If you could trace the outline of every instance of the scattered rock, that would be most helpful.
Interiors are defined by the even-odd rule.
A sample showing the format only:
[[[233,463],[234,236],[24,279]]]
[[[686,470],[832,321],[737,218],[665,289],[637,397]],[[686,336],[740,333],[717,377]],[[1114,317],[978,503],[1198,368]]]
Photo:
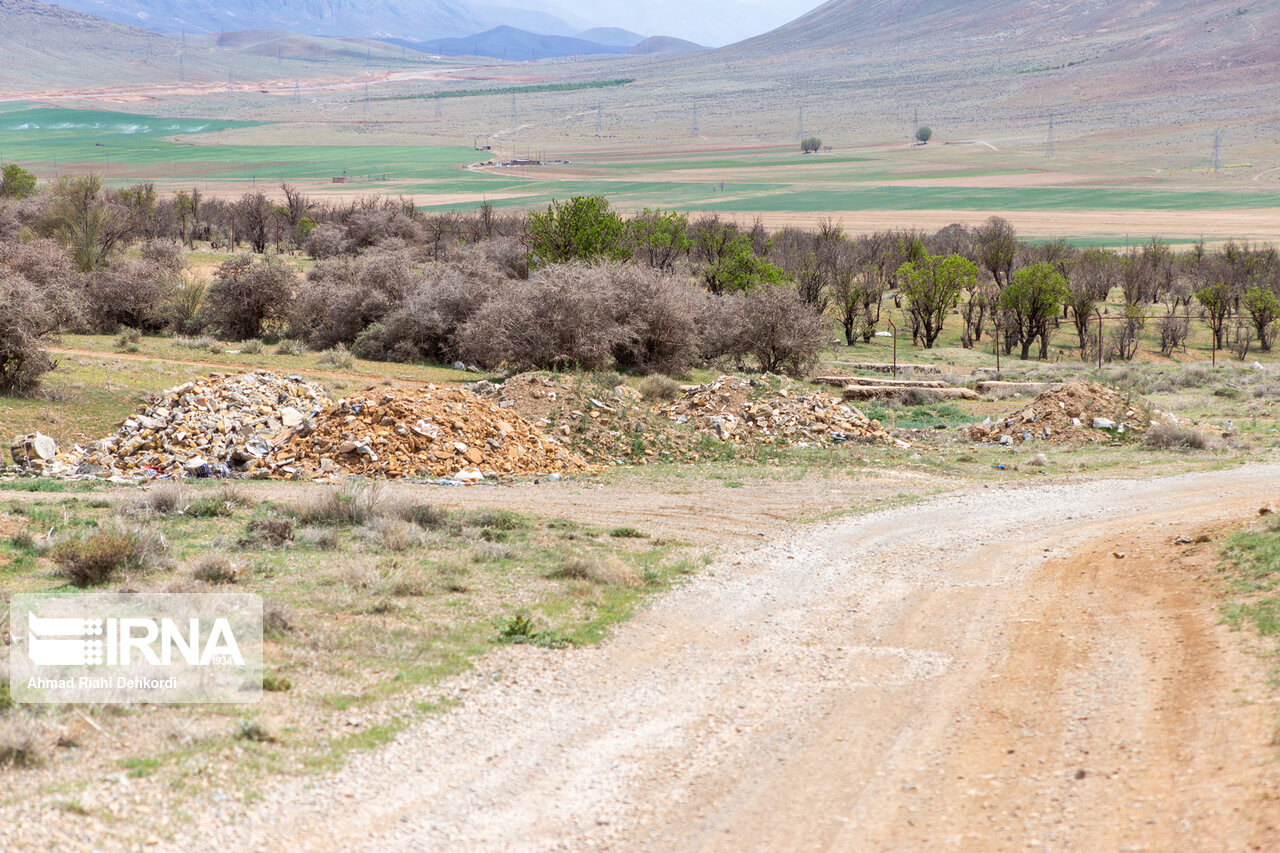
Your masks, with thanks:
[[[1058,444],[1072,444],[1113,440],[1113,435],[1146,430],[1150,420],[1150,410],[1142,401],[1101,384],[1072,382],[1057,385],[1039,395],[1022,409],[1003,418],[992,420],[970,428],[970,439],[976,442],[997,442],[1004,435],[1015,435],[1019,441],[1041,440]]]
[[[1275,510],[1272,504],[1268,504],[1260,508],[1258,512],[1259,516],[1266,516],[1274,514]]]
[[[57,445],[54,439],[37,431],[28,435],[15,437],[11,447],[10,453],[14,463],[19,466],[34,470],[43,470],[45,464],[55,459],[57,452]]]
[[[1047,466],[1048,462],[1047,456],[1042,453],[1036,453],[1028,464],[1034,467],[1043,467]]]
[[[1186,545],[1193,544],[1194,540],[1188,535],[1184,534],[1177,537],[1174,541],[1175,544]]]

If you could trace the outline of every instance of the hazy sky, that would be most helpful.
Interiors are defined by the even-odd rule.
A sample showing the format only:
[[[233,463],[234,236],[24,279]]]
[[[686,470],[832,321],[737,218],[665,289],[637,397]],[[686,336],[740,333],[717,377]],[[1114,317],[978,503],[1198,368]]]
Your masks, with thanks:
[[[760,34],[788,22],[822,4],[823,0],[549,0],[542,3],[525,1],[516,5],[562,11],[565,17],[588,26],[616,26],[645,35],[666,35],[684,38],[710,46],[721,46]]]

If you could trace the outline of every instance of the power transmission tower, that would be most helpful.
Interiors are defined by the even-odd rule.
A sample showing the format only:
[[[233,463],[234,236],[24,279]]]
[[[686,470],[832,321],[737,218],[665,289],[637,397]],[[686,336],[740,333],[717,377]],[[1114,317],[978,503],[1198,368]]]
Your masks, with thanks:
[[[1046,159],[1054,159],[1056,156],[1056,146],[1054,136],[1054,114],[1050,112],[1049,119],[1049,124],[1046,148]]]
[[[596,110],[596,131],[598,135],[602,130],[602,116],[601,105],[597,105]]]
[[[914,108],[913,121],[913,128],[911,140],[913,142],[917,141],[917,136],[919,129],[919,124],[918,107]]]
[[[696,104],[693,107],[692,130],[691,135],[695,137],[699,135],[698,116],[698,108]]]
[[[516,93],[512,91],[511,101],[512,101],[511,105],[512,121],[513,125],[518,124],[518,118],[516,98]]]
[[[370,99],[368,82],[366,82],[364,86],[364,95],[363,112],[367,113],[368,107],[368,103]]]
[[[297,104],[301,103],[300,88],[299,84],[297,80],[295,80],[295,88],[293,96],[293,103]]]
[[[804,116],[803,105],[798,106],[798,124],[797,139],[802,141],[804,138]]]
[[[435,118],[441,118],[441,99],[436,97],[435,102]]]
[[[1216,129],[1214,135],[1214,142],[1212,160],[1212,167],[1214,172],[1217,173],[1221,170],[1222,165],[1221,148],[1221,129]]]

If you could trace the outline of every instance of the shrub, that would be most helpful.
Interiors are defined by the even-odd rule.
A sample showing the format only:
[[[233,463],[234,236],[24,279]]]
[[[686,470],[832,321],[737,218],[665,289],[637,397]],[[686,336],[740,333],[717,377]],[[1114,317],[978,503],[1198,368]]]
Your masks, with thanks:
[[[616,558],[604,558],[593,554],[584,556],[574,555],[567,558],[548,575],[552,578],[557,579],[579,580],[604,585],[615,585],[629,587],[640,586],[640,581],[635,572]]]
[[[85,297],[85,321],[91,330],[108,333],[122,326],[151,332],[158,331],[170,322],[165,313],[173,304],[174,274],[144,262],[124,259],[98,268],[86,276]]]
[[[286,604],[273,599],[266,599],[263,603],[263,631],[266,636],[279,636],[292,632],[295,628],[295,617],[292,609]]]
[[[186,265],[186,257],[183,245],[176,240],[162,239],[152,239],[144,242],[140,248],[141,257],[144,262],[158,269],[174,273],[180,272]]]
[[[366,339],[361,341],[361,350],[371,352],[381,350],[388,361],[450,361],[457,353],[456,340],[461,327],[479,311],[482,306],[507,289],[514,287],[502,271],[472,256],[468,256],[456,263],[431,264],[425,271],[422,279],[401,305],[384,319],[382,332],[378,334],[371,328]]]
[[[129,501],[121,504],[120,509],[124,514],[136,516],[165,516],[183,512],[190,502],[190,495],[185,487],[177,483],[158,483]]]
[[[531,211],[528,216],[529,253],[537,266],[560,264],[576,261],[611,260],[626,260],[632,254],[624,244],[625,226],[619,215],[610,210],[608,201],[600,196],[576,196],[564,202],[553,201],[545,212]]]
[[[254,338],[242,342],[240,348],[242,353],[255,355],[263,352],[264,346],[263,342],[259,339]]]
[[[602,277],[596,268],[577,265],[567,265],[547,269],[529,282],[505,289],[480,307],[457,332],[457,348],[461,359],[490,367],[506,366],[519,370],[576,366],[587,369],[602,368],[610,363],[614,348],[623,342],[626,333],[614,311],[611,288],[602,285]]]
[[[280,547],[295,538],[295,525],[292,519],[284,518],[268,517],[253,520],[248,527],[248,531],[256,540],[273,547]]]
[[[38,387],[42,375],[54,369],[55,365],[44,345],[57,329],[56,317],[48,308],[37,288],[23,277],[5,273],[0,269],[0,394],[28,393]]]
[[[304,250],[312,257],[318,260],[334,257],[343,253],[345,232],[341,227],[330,223],[324,223],[313,228],[307,236],[303,244]]]
[[[119,526],[111,529],[101,529],[91,535],[59,543],[51,556],[71,585],[82,588],[107,583],[122,571],[147,569],[153,566],[167,549],[167,543],[161,534]]]
[[[248,256],[237,256],[220,265],[207,295],[204,309],[206,320],[234,341],[261,337],[265,324],[285,319],[296,281],[295,273],[278,260],[270,258],[255,260]]]
[[[1205,450],[1208,446],[1208,439],[1200,430],[1166,421],[1162,421],[1149,430],[1145,439],[1146,446],[1156,449],[1175,450]]]
[[[0,768],[27,768],[41,766],[47,761],[52,750],[53,740],[34,719],[24,716],[16,716],[0,719]]]
[[[379,484],[355,481],[337,488],[328,487],[313,493],[292,507],[292,514],[298,522],[309,525],[334,526],[357,526],[367,524],[384,511],[387,503],[383,487]]]
[[[275,351],[277,355],[294,356],[302,355],[305,351],[305,347],[303,343],[299,341],[286,339],[279,342]]]
[[[410,253],[374,250],[358,258],[343,257],[320,261],[309,272],[290,310],[289,328],[291,336],[304,339],[314,350],[352,344],[366,327],[383,320],[388,313],[400,306],[414,285],[414,269]]]
[[[641,381],[639,388],[641,394],[644,399],[652,402],[673,400],[680,395],[680,384],[669,377],[655,374],[647,377]]]
[[[355,366],[355,357],[342,343],[321,353],[317,363],[322,366],[343,370],[349,370]]]
[[[779,286],[762,289],[746,296],[742,308],[738,348],[755,356],[762,372],[783,372],[795,376],[803,375],[812,367],[828,337],[828,332],[824,318],[789,288]]]
[[[244,574],[244,569],[234,566],[227,554],[209,553],[198,557],[191,567],[191,575],[196,580],[214,584],[228,584],[237,583]]]
[[[702,290],[670,276],[648,268],[630,266],[598,268],[599,286],[611,303],[619,329],[612,353],[619,366],[647,373],[680,374],[693,367],[699,359],[700,335],[697,318],[707,297]]]

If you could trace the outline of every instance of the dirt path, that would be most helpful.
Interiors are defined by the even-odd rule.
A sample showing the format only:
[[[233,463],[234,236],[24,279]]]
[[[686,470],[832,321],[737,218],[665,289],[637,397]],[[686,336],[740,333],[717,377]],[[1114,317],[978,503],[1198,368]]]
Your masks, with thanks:
[[[1173,546],[1178,534],[1247,520],[1280,490],[1280,467],[1270,466],[1147,481],[1118,481],[981,489],[822,526],[739,554],[648,608],[601,648],[562,653],[517,646],[489,656],[456,688],[465,703],[328,778],[289,784],[252,808],[215,804],[182,849],[555,850],[1135,850],[1276,849],[1280,844],[1280,776],[1271,739],[1276,714],[1259,661],[1220,625],[1198,573],[1212,563],[1216,546]]]

